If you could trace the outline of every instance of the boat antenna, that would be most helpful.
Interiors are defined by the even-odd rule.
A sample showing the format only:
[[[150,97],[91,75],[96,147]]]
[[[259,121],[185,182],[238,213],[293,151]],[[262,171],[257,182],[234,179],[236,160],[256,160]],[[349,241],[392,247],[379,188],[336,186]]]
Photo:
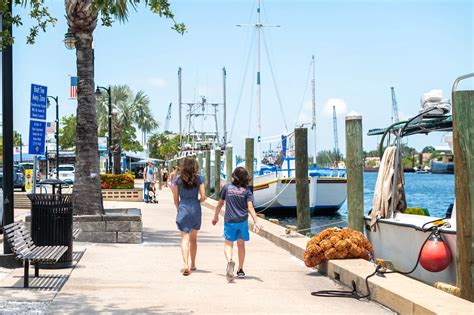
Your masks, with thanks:
[[[392,123],[397,122],[399,122],[398,107],[396,99],[394,87],[391,87],[392,106]]]
[[[314,157],[313,155],[314,163],[312,164],[316,165],[317,149],[316,144],[316,134],[317,136],[316,127],[316,112],[315,91],[315,58],[313,54],[312,56],[312,123],[311,128],[313,131],[313,141],[314,149],[313,147],[314,153]]]
[[[337,121],[336,108],[333,104],[333,126],[335,147],[334,148],[336,159],[336,167],[338,163],[340,158],[338,143],[338,138],[337,125]]]
[[[260,64],[260,41],[261,29],[264,27],[280,27],[280,25],[263,25],[261,22],[260,12],[261,10],[261,0],[257,0],[257,6],[256,23],[252,25],[252,24],[248,25],[240,24],[236,25],[239,27],[254,27],[256,31],[256,54],[257,76],[257,89],[256,93],[257,105],[257,163],[257,171],[259,167],[260,157],[261,128],[261,87]]]

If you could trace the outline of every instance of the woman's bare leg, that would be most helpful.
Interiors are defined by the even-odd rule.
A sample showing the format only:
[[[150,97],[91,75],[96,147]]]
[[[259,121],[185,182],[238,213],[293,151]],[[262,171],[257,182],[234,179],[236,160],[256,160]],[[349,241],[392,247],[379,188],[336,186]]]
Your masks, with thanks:
[[[195,262],[197,250],[197,238],[198,230],[192,230],[189,235],[190,241],[190,247],[191,265],[191,270],[196,269]]]
[[[184,269],[189,269],[188,258],[189,258],[190,244],[190,235],[189,233],[181,232],[181,247],[184,265]]]

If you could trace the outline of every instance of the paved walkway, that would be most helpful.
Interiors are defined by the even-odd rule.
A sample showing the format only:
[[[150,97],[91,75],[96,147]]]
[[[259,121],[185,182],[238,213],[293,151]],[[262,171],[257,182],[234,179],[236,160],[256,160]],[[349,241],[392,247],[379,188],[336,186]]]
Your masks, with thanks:
[[[100,312],[205,314],[214,313],[287,313],[310,314],[321,313],[352,313],[379,314],[392,312],[375,303],[350,299],[312,297],[309,292],[317,290],[342,288],[331,280],[304,266],[302,262],[263,238],[253,234],[247,248],[247,257],[245,267],[247,275],[246,279],[236,279],[234,283],[227,283],[225,276],[225,259],[223,253],[222,221],[216,226],[211,225],[212,211],[203,207],[203,222],[198,241],[197,271],[187,277],[181,276],[182,261],[180,250],[180,237],[175,225],[175,212],[170,192],[167,188],[159,194],[160,204],[128,203],[106,202],[106,207],[138,207],[142,209],[144,225],[144,243],[139,245],[76,243],[75,249],[86,248],[85,253],[58,294],[43,294],[33,299],[37,303],[46,300],[53,301],[51,305],[42,305],[41,309],[49,313],[63,312],[91,313]]]

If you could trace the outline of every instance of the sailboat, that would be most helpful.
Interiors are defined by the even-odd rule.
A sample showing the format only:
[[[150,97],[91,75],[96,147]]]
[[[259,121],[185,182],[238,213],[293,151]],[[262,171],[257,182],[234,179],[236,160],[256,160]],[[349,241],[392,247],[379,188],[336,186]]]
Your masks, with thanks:
[[[261,116],[261,91],[260,68],[260,36],[261,28],[265,26],[260,21],[260,0],[257,0],[256,22],[253,26],[256,32],[257,50],[256,62],[257,70],[257,85],[256,89],[257,107],[257,162],[254,168],[253,185],[255,201],[255,207],[260,211],[274,209],[286,209],[290,212],[296,210],[296,190],[295,167],[294,151],[291,146],[295,134],[291,133],[262,139]],[[345,170],[313,167],[309,169],[308,180],[310,199],[310,208],[312,215],[320,210],[327,210],[324,212],[336,212],[346,200],[346,175]],[[261,149],[264,142],[279,141],[280,157],[278,164],[267,164],[261,162]],[[312,61],[313,76],[312,85],[313,96],[312,100],[313,114],[312,127],[314,134],[314,149],[316,158],[316,120],[314,55]]]

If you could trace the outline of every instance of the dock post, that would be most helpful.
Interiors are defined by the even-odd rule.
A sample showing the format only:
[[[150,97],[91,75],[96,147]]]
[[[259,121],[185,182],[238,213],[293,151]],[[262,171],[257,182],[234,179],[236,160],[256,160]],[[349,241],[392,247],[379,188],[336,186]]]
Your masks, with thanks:
[[[226,147],[226,182],[228,183],[232,182],[233,162],[233,146],[230,144],[229,143]]]
[[[220,174],[221,156],[221,152],[220,148],[216,148],[214,152],[215,153],[214,170],[214,194],[215,200],[218,200],[220,195]]]
[[[254,167],[254,139],[252,138],[246,138],[245,141],[245,167],[248,172],[250,176],[250,180],[249,185],[253,192],[253,187]]]
[[[161,164],[159,164],[158,171],[158,176],[159,190],[162,190],[163,180],[163,165]]]
[[[209,149],[207,152],[206,150],[205,157],[206,161],[205,162],[205,184],[206,196],[210,196],[211,177],[211,153]]]
[[[455,91],[455,88],[452,95],[453,115],[453,136],[455,171],[456,220],[457,232],[457,255],[456,259],[457,281],[457,285],[461,291],[461,297],[474,303],[474,242],[473,238],[474,232],[474,157],[474,91]]]
[[[364,209],[363,162],[363,155],[362,116],[355,112],[351,112],[345,117],[346,137],[346,161],[347,183],[348,224],[349,227],[360,232],[364,233]]]
[[[296,187],[297,221],[297,227],[299,231],[305,229],[302,234],[310,233],[310,211],[309,202],[308,169],[308,159],[307,128],[295,128],[295,165]]]
[[[198,173],[202,176],[204,176],[204,168],[205,166],[203,164],[203,156],[202,152],[199,152],[197,155],[197,162],[199,166],[200,172]]]

